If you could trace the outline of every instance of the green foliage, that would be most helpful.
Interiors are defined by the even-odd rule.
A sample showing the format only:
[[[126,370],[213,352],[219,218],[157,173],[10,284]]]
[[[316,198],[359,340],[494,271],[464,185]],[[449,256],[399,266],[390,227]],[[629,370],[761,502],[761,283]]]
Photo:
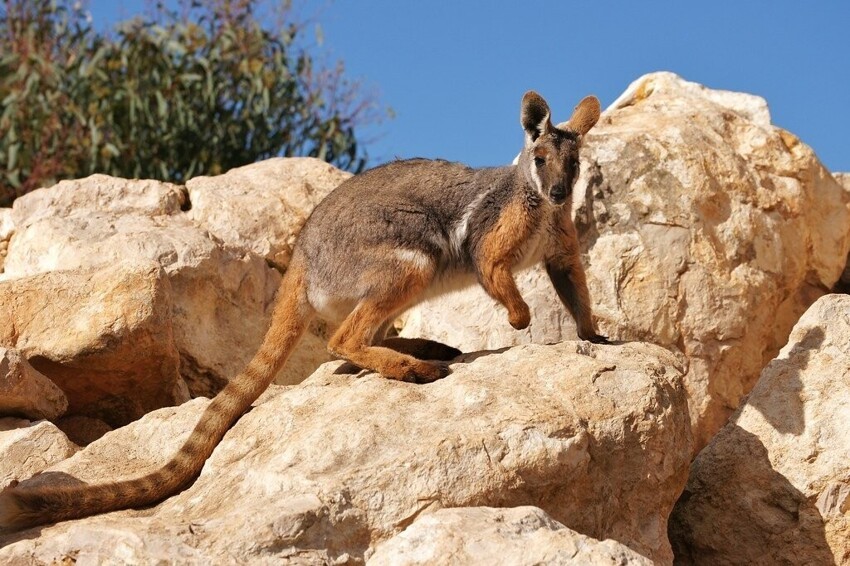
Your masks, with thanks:
[[[358,85],[345,80],[343,66],[316,70],[311,56],[295,43],[302,29],[278,11],[277,32],[260,23],[257,0],[219,0],[211,2],[186,1],[178,13],[157,5],[151,15],[124,22],[110,35],[94,31],[83,10],[68,0],[0,0],[0,65],[0,205],[8,205],[16,196],[63,178],[76,178],[99,172],[118,176],[160,179],[181,182],[195,175],[214,174],[270,156],[310,155],[354,171],[362,169],[367,158],[354,133],[354,127],[376,119],[375,105],[359,94]]]

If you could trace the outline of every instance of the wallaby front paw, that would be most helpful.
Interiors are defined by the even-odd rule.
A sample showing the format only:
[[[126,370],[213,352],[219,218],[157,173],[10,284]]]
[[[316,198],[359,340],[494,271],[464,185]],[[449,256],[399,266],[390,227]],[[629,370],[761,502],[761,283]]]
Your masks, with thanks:
[[[608,338],[604,336],[599,334],[594,333],[586,337],[580,336],[581,339],[586,340],[592,343],[597,344],[609,344],[611,343]]]
[[[527,328],[530,323],[530,314],[529,307],[523,302],[522,305],[515,310],[509,313],[509,322],[514,329],[521,330]]]

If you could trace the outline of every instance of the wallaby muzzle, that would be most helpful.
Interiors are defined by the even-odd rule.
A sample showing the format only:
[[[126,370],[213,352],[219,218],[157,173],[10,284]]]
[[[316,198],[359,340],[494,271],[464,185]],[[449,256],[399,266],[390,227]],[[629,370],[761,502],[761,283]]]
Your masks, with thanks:
[[[559,205],[563,204],[566,200],[569,193],[566,187],[562,186],[555,186],[550,189],[549,194],[549,200],[554,204]]]

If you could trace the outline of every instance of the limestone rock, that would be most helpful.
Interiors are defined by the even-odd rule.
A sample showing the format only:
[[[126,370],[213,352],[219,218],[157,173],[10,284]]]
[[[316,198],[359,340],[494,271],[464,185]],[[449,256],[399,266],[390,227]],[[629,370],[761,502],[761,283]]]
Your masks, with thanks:
[[[39,189],[15,200],[12,207],[15,224],[27,226],[45,218],[84,215],[88,212],[95,211],[117,215],[124,214],[135,214],[151,216],[178,214],[187,201],[185,189],[174,184],[152,180],[134,180],[119,178],[101,174],[96,174],[82,179],[62,181],[51,187]]]
[[[496,564],[525,565],[597,565],[601,566],[652,565],[651,561],[613,540],[599,541],[566,528],[538,508],[525,506],[507,509],[500,509],[483,507],[444,509],[422,516],[401,533],[380,546],[368,561],[368,566],[421,566]]]
[[[124,424],[155,408],[182,402],[187,398],[186,388],[178,372],[179,361],[171,329],[171,299],[167,280],[163,278],[159,266],[149,263],[146,268],[121,263],[98,270],[54,272],[0,282],[0,345],[19,350],[39,372],[59,386],[68,398],[70,413],[98,417],[114,425]]]
[[[588,255],[590,287],[603,330],[618,338],[646,340],[682,350],[690,361],[686,380],[697,445],[703,446],[753,386],[763,366],[780,350],[798,317],[839,279],[850,245],[850,194],[837,184],[809,147],[787,131],[769,125],[759,97],[710,91],[666,72],[645,76],[629,88],[636,94],[608,111],[599,130],[592,130],[588,140],[588,163],[578,191],[576,219]]]
[[[47,421],[31,422],[24,419],[6,417],[0,419],[0,490],[15,481],[21,481],[73,455],[76,448],[55,425]]]
[[[196,177],[186,182],[192,203],[189,217],[223,241],[250,250],[283,268],[288,265],[295,238],[315,205],[333,189],[352,175],[316,158],[273,158],[255,164],[234,169],[214,177]]]
[[[797,319],[813,301],[831,289],[843,271],[850,246],[850,196],[824,168],[810,148],[788,132],[770,125],[765,100],[746,94],[711,90],[666,72],[640,77],[605,113],[588,135],[582,153],[582,173],[575,188],[573,212],[580,239],[594,310],[601,332],[617,340],[642,340],[680,351],[688,358],[686,381],[697,448],[704,446],[753,386],[762,368],[780,349]],[[539,273],[520,277],[520,285],[533,304],[531,328],[521,333],[508,328],[504,309],[476,289],[421,305],[406,315],[402,335],[435,338],[468,350],[506,346],[529,341],[552,343],[574,334],[574,324],[568,318],[545,277]]]
[[[764,370],[755,388],[733,417],[694,461],[686,489],[671,518],[671,537],[678,559],[684,564],[850,564],[850,366],[850,295],[828,295],[818,300],[798,322],[781,352]]]
[[[107,423],[99,419],[88,417],[81,415],[75,415],[62,418],[55,423],[58,428],[67,436],[70,441],[79,446],[85,446],[100,438],[113,429]]]
[[[850,293],[850,252],[848,255],[844,270],[839,280],[833,288],[833,292]],[[850,173],[833,173],[833,177],[850,193]]]
[[[14,231],[13,210],[10,208],[0,208],[0,241],[8,241]]]
[[[506,310],[489,297],[479,285],[448,294],[411,309],[401,317],[401,337],[425,337],[445,343],[466,352],[487,349],[494,349],[528,343],[551,344],[566,340],[577,340],[575,321],[561,303],[543,267],[536,266],[518,274],[515,278],[519,289],[532,313],[532,324],[524,330],[515,330],[509,325]]]
[[[652,345],[597,346],[567,341],[557,346],[526,345],[501,352],[483,352],[458,359],[449,378],[423,386],[387,380],[373,374],[346,375],[342,362],[327,364],[299,386],[274,387],[230,430],[193,486],[149,510],[119,512],[0,537],[0,562],[23,560],[54,562],[70,557],[95,562],[120,553],[121,560],[146,563],[169,560],[205,562],[279,562],[286,558],[306,563],[360,560],[407,527],[422,513],[443,507],[535,505],[568,527],[596,539],[613,539],[652,560],[670,564],[672,556],[666,536],[666,518],[684,483],[692,447],[685,398],[674,356]],[[107,435],[33,481],[48,482],[70,475],[88,483],[143,473],[175,452],[207,402],[197,399],[180,407],[162,409]]]
[[[19,278],[48,271],[90,269],[121,262],[146,265],[155,262],[161,266],[170,283],[173,306],[173,335],[180,357],[180,371],[195,395],[212,395],[231,377],[240,372],[256,351],[266,330],[280,276],[264,259],[245,249],[225,244],[198,227],[180,211],[182,192],[172,185],[150,181],[131,181],[99,175],[31,193],[15,200],[16,231],[10,243],[3,279]],[[323,346],[316,349],[316,340],[307,338],[279,380],[289,383],[302,379],[329,358]],[[86,199],[76,200],[76,193],[86,195]]]
[[[4,270],[4,264],[8,249],[8,242],[14,230],[14,226],[12,218],[12,208],[0,208],[0,274],[2,274]]]
[[[46,377],[34,368],[16,350],[0,347],[0,416],[16,416],[34,419],[54,419],[64,414],[68,406],[68,400],[60,389]]]

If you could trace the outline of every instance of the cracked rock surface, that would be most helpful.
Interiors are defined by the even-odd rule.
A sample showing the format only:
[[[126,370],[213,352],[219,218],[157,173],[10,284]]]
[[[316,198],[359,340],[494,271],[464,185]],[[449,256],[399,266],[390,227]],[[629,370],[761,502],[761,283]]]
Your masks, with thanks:
[[[651,560],[670,564],[672,556],[666,535],[666,518],[685,482],[691,443],[685,396],[674,356],[651,345],[599,346],[567,341],[557,346],[525,345],[502,352],[483,352],[456,359],[451,376],[426,386],[398,382],[363,373],[351,375],[340,361],[326,364],[301,385],[272,388],[228,433],[193,486],[149,510],[118,512],[0,537],[0,562],[60,562],[70,556],[95,562],[118,555],[131,562],[166,560],[215,562],[223,556],[242,562],[284,560],[360,562],[383,543],[432,511],[445,507],[535,505],[566,526],[596,539],[613,539]],[[207,402],[197,399],[180,407],[163,409],[108,434],[68,460],[48,469],[33,481],[55,481],[68,475],[88,483],[142,473],[175,451]]]

